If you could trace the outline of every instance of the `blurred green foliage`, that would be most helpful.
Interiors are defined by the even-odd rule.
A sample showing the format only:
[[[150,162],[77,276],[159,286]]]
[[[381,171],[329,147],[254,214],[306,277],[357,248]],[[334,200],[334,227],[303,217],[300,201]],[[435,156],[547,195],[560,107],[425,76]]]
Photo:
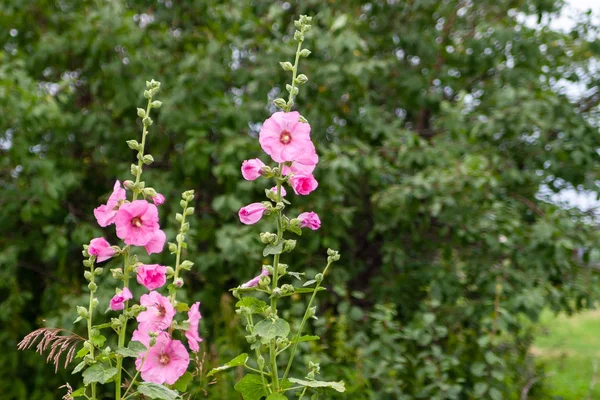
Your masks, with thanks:
[[[324,222],[319,234],[300,238],[295,260],[286,260],[294,270],[320,271],[327,247],[340,248],[343,260],[332,272],[329,294],[320,298],[321,316],[313,329],[324,341],[302,344],[319,351],[323,380],[346,379],[348,391],[337,399],[516,399],[530,383],[529,397],[542,393],[538,383],[530,384],[538,374],[529,355],[531,324],[545,307],[570,313],[594,304],[598,277],[584,264],[599,240],[590,214],[551,203],[540,193],[572,188],[597,192],[599,75],[593,73],[600,51],[597,28],[585,14],[569,34],[550,30],[547,15],[562,8],[561,0],[294,1],[136,0],[10,0],[0,5],[0,230],[0,392],[5,399],[57,399],[65,392],[57,387],[72,378],[68,372],[55,373],[36,353],[15,351],[18,340],[42,324],[72,327],[73,303],[84,303],[80,246],[99,234],[116,239],[96,225],[91,211],[105,199],[116,179],[126,179],[133,154],[124,143],[141,130],[135,109],[147,78],[163,82],[162,102],[147,147],[156,160],[144,178],[172,202],[161,209],[169,240],[175,236],[174,210],[181,191],[195,188],[197,195],[188,256],[197,265],[187,285],[189,299],[202,301],[205,370],[233,357],[244,343],[228,289],[259,273],[262,261],[256,231],[240,225],[235,212],[255,199],[262,189],[240,178],[240,161],[261,154],[257,139],[260,124],[275,109],[270,104],[287,80],[278,63],[292,57],[293,18],[301,13],[314,16],[313,30],[305,43],[313,52],[301,67],[310,78],[296,107],[310,122],[321,161],[315,173],[320,185],[316,194],[292,201],[299,211],[315,210]],[[233,399],[232,382],[242,372],[233,370],[230,381],[196,382],[197,398]],[[303,306],[292,303],[286,313],[299,316]],[[567,89],[578,86],[577,97]]]

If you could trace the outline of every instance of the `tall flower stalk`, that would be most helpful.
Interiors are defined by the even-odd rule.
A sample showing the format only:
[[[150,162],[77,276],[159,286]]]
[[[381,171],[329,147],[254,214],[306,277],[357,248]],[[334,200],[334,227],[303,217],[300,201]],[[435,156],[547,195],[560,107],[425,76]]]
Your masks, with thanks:
[[[294,35],[297,45],[294,63],[286,62],[279,63],[283,69],[292,73],[291,83],[285,86],[289,94],[288,100],[280,98],[274,100],[274,104],[282,110],[275,113],[263,123],[259,137],[260,146],[275,164],[270,167],[258,158],[243,161],[241,171],[245,180],[255,180],[262,177],[274,180],[274,188],[265,190],[266,201],[249,204],[239,211],[240,222],[248,225],[255,224],[266,216],[273,222],[277,232],[260,232],[260,239],[265,245],[263,257],[273,256],[272,265],[264,266],[260,275],[232,290],[237,300],[237,312],[245,317],[246,338],[255,355],[253,362],[245,352],[224,365],[211,371],[209,375],[237,366],[244,366],[249,372],[235,386],[245,400],[258,398],[263,396],[270,400],[286,399],[290,392],[299,391],[300,398],[310,391],[317,391],[329,388],[342,392],[346,389],[343,382],[327,382],[315,380],[315,376],[319,371],[319,363],[311,363],[304,379],[288,377],[295,359],[298,343],[319,338],[315,336],[302,336],[307,319],[315,318],[316,308],[313,304],[317,292],[323,289],[321,285],[329,266],[340,258],[337,251],[329,249],[327,263],[323,272],[308,280],[300,288],[288,283],[282,283],[285,278],[304,279],[305,273],[288,271],[288,265],[281,262],[282,255],[294,251],[296,240],[285,238],[285,232],[301,235],[304,228],[319,230],[321,223],[319,216],[312,211],[302,213],[292,219],[283,212],[290,203],[287,198],[286,185],[297,195],[309,195],[319,186],[313,172],[318,162],[318,156],[310,136],[311,128],[307,120],[295,111],[291,111],[300,87],[308,81],[306,75],[298,73],[300,59],[309,55],[311,51],[302,48],[305,35],[310,29],[311,17],[301,16],[295,23],[296,30]],[[311,294],[298,330],[291,336],[291,325],[279,315],[278,301],[294,294]],[[277,358],[291,348],[282,374]],[[264,353],[268,353],[268,362],[265,361]],[[262,319],[255,323],[256,316]],[[258,368],[254,368],[250,363],[256,364]]]

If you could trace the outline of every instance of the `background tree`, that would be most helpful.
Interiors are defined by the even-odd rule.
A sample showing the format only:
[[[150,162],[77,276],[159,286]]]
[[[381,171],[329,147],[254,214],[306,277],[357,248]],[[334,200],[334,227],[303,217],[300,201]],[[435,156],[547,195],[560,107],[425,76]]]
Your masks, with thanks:
[[[156,161],[148,171],[156,189],[172,198],[179,187],[195,188],[198,220],[189,236],[196,278],[186,283],[190,298],[201,301],[209,365],[234,355],[244,337],[234,324],[233,300],[226,290],[260,272],[259,239],[236,221],[237,210],[253,198],[256,187],[240,180],[240,162],[258,152],[258,125],[275,109],[269,104],[282,90],[285,74],[277,64],[289,55],[294,15],[314,15],[313,30],[306,43],[314,51],[303,66],[311,80],[301,101],[323,164],[317,173],[320,195],[294,201],[297,210],[320,209],[324,227],[305,241],[293,264],[319,268],[324,260],[308,257],[329,247],[340,248],[343,259],[331,277],[335,283],[320,307],[329,316],[321,319],[316,332],[326,339],[321,358],[336,360],[335,370],[322,370],[325,379],[343,372],[349,387],[345,398],[404,399],[515,398],[537,373],[526,352],[531,344],[530,327],[544,307],[571,312],[592,306],[597,294],[597,276],[586,265],[590,250],[598,244],[594,215],[549,202],[544,194],[571,188],[597,193],[598,157],[598,27],[584,14],[570,33],[556,32],[548,27],[548,16],[564,7],[561,0],[343,1],[262,2],[197,0],[123,1],[7,1],[0,5],[0,189],[0,391],[10,399],[55,399],[69,375],[54,376],[52,368],[41,364],[37,355],[16,352],[16,342],[41,323],[67,325],[73,318],[64,312],[70,300],[83,295],[80,245],[100,233],[91,212],[129,166],[124,140],[139,130],[134,112],[140,89],[148,77],[162,81],[165,89],[153,139]],[[207,388],[211,398],[233,397],[220,382]],[[570,83],[579,85],[581,96],[567,95]],[[169,226],[166,235],[173,238],[176,227]]]

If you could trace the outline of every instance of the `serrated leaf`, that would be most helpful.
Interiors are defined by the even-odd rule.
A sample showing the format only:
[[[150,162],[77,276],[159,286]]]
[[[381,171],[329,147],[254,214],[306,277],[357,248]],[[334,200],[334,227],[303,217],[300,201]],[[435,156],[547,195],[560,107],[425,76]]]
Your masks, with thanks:
[[[193,379],[193,375],[189,372],[185,372],[175,383],[173,387],[178,391],[183,393],[187,391],[187,387],[192,380]]]
[[[245,297],[236,303],[236,308],[245,307],[249,308],[253,314],[256,313],[261,313],[265,311],[267,307],[267,303],[261,300],[257,299],[253,297]]]
[[[109,367],[104,364],[99,363],[93,365],[84,371],[82,375],[83,379],[84,385],[88,385],[95,382],[102,384],[106,383],[113,377],[117,374],[117,369],[113,367]]]
[[[144,353],[147,349],[143,344],[137,341],[133,341],[129,343],[127,347],[123,348],[118,348],[116,351],[117,353],[122,355],[125,357],[132,357],[136,358],[140,356],[140,353]]]
[[[254,333],[260,336],[263,343],[267,343],[271,340],[277,337],[287,337],[290,331],[290,326],[288,322],[280,318],[274,320],[272,319],[266,319],[259,322],[255,325]]]
[[[76,374],[82,370],[86,365],[85,361],[82,361],[76,366],[72,372],[72,374]]]
[[[71,398],[85,397],[85,387],[80,387],[82,388],[79,388],[70,394]]]
[[[86,347],[82,347],[76,354],[76,357],[74,358],[82,358],[89,353],[89,351]]]
[[[258,375],[254,374],[246,374],[240,381],[235,384],[234,389],[239,392],[242,396],[244,400],[259,400],[268,395],[263,384],[262,378]]]
[[[274,245],[272,244],[267,245],[264,249],[263,252],[263,257],[268,257],[266,256],[280,254],[282,253],[283,243],[283,241],[278,241],[280,242]]]
[[[138,392],[152,399],[169,400],[175,400],[179,398],[179,396],[177,392],[168,388],[164,386],[153,383],[144,382],[139,385],[137,389]]]
[[[245,364],[248,359],[248,354],[246,353],[242,353],[222,366],[212,369],[207,375],[207,377],[213,375],[218,372],[222,371],[235,367],[245,365]]]
[[[345,385],[344,381],[335,382],[335,381],[328,382],[322,381],[311,381],[292,378],[288,378],[290,382],[304,386],[314,388],[331,388],[339,392],[345,392]]]
[[[96,335],[91,338],[91,341],[95,347],[99,348],[103,346],[106,340],[106,337],[100,334]]]

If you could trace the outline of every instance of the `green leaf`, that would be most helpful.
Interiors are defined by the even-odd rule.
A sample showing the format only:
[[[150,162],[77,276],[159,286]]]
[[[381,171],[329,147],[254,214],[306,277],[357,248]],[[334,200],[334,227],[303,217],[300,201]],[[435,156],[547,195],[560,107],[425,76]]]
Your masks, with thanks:
[[[212,369],[207,375],[207,376],[211,376],[218,372],[226,370],[235,367],[244,365],[248,359],[248,354],[246,353],[242,353],[230,361],[226,363],[222,366],[215,368]]]
[[[477,397],[482,397],[486,392],[489,386],[486,382],[477,382],[474,386],[474,395]]]
[[[330,382],[320,381],[311,381],[292,378],[288,378],[290,382],[304,386],[314,388],[331,388],[339,392],[345,392],[345,385],[344,381],[334,382],[335,381]]]
[[[308,288],[298,287],[294,287],[294,292],[289,294],[284,295],[281,297],[290,296],[295,293],[298,294],[302,294],[315,292],[315,288]],[[316,292],[320,291],[327,290],[323,287],[319,287]]]
[[[115,351],[119,354],[124,356],[125,357],[132,357],[136,358],[140,356],[140,353],[144,353],[147,349],[142,343],[135,341],[131,341],[126,348],[119,348]]]
[[[106,340],[106,337],[100,334],[96,335],[91,338],[91,341],[95,347],[99,348],[103,346]]]
[[[71,393],[71,398],[85,397],[85,387],[81,387]]]
[[[179,312],[185,312],[189,311],[189,306],[187,303],[181,302],[177,302],[177,304],[175,307],[175,309]]]
[[[144,382],[139,385],[137,389],[138,392],[152,399],[169,400],[175,400],[179,398],[179,396],[177,392],[168,388],[164,386],[153,383]]]
[[[117,374],[117,369],[113,367],[109,367],[105,364],[99,363],[93,365],[84,371],[82,375],[83,379],[84,385],[88,385],[95,382],[102,384],[106,383],[113,377]]]
[[[317,281],[315,280],[308,280],[310,281],[306,281],[303,285],[304,287],[309,286],[315,283]]]
[[[483,375],[485,371],[486,367],[487,366],[483,363],[479,362],[476,362],[472,364],[470,369],[472,374],[479,377]]]
[[[235,384],[234,389],[239,392],[242,396],[244,400],[259,400],[263,397],[267,396],[267,393],[263,384],[262,378],[258,375],[254,374],[246,374],[240,381]]]
[[[89,353],[89,351],[86,347],[82,347],[77,353],[75,358],[82,358]]]
[[[192,380],[193,379],[193,375],[189,372],[185,372],[175,383],[173,387],[178,391],[183,393],[187,391],[187,387]]]
[[[302,336],[296,340],[296,338],[293,338],[291,342],[293,343],[296,342],[303,342],[319,340],[320,338],[319,336],[313,335],[305,335],[303,336]]]
[[[503,395],[502,394],[499,390],[495,388],[491,388],[489,392],[489,394],[492,400],[501,400],[503,399]]]
[[[72,374],[75,374],[81,371],[86,365],[85,361],[82,361],[76,366],[72,372]]]
[[[254,333],[260,336],[263,343],[267,343],[271,340],[277,337],[287,337],[290,331],[290,326],[288,322],[280,318],[274,319],[269,318],[259,322],[255,326]]]
[[[246,307],[250,309],[253,314],[257,313],[261,313],[265,311],[267,307],[267,303],[263,301],[253,297],[245,297],[236,303],[236,307],[238,308],[242,307]]]
[[[283,243],[283,241],[278,241],[280,242],[274,245],[272,244],[267,245],[264,249],[263,252],[263,257],[268,257],[266,256],[280,254],[282,253]]]
[[[268,400],[288,400],[288,397],[280,393],[272,393],[265,399]]]

